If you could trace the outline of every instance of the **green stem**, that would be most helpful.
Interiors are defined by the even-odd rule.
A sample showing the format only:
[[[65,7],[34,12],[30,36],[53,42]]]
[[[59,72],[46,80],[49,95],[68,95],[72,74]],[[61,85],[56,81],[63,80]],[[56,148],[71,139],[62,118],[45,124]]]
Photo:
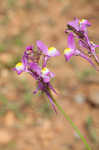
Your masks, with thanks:
[[[56,101],[52,96],[53,102],[54,102],[56,106],[60,111],[68,122],[70,123],[73,128],[77,133],[82,140],[85,145],[87,149],[87,150],[91,150],[91,149],[84,137],[81,133],[78,128],[73,122],[71,119],[65,112],[62,108]]]

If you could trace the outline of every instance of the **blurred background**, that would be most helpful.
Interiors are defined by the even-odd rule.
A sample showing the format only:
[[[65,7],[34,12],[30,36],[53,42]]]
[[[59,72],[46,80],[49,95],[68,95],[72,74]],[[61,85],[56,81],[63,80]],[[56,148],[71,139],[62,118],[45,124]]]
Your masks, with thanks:
[[[52,83],[56,89],[59,94],[58,96],[54,95],[58,102],[72,119],[79,128],[86,138],[91,146],[93,150],[99,150],[99,77],[98,79],[99,73],[94,70],[87,62],[82,59],[78,57],[72,58],[70,62],[66,63],[63,55],[63,51],[67,46],[67,35],[64,34],[64,30],[66,26],[67,22],[71,21],[74,17],[78,17],[79,19],[86,18],[92,23],[92,27],[89,28],[89,36],[91,40],[99,44],[99,0],[28,0],[0,0],[0,150],[69,150],[85,150],[85,147],[79,137],[68,123],[60,113],[59,111],[57,115],[53,111],[50,105],[46,96],[41,94],[33,95],[32,92],[35,88],[35,82],[29,75],[25,74],[18,76],[12,69],[15,65],[21,58],[26,46],[31,45],[36,43],[36,40],[41,40],[49,46],[54,46],[59,49],[62,55],[53,59],[49,62],[49,66],[50,70],[54,72],[56,76]]]

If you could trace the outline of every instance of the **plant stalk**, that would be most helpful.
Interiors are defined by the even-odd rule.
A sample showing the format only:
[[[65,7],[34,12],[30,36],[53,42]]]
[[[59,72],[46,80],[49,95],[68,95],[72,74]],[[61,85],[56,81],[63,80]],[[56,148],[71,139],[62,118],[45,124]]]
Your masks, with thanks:
[[[56,106],[58,108],[65,118],[71,125],[78,135],[82,140],[87,149],[87,150],[91,150],[90,146],[89,145],[84,137],[78,128],[71,119],[62,108],[56,101],[53,97],[51,94],[51,98],[52,97],[54,103]]]

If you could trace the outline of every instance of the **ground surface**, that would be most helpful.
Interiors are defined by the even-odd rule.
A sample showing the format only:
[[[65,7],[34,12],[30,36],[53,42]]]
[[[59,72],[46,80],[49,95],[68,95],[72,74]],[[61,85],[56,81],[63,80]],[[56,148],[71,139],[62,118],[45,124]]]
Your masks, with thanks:
[[[16,0],[18,1],[10,0],[1,0],[0,3],[1,7],[0,8],[0,150],[85,150],[85,147],[82,142],[78,136],[72,128],[64,118],[59,111],[57,115],[52,111],[51,107],[48,103],[48,99],[43,95],[39,94],[35,96],[31,93],[35,88],[35,83],[30,76],[25,74],[18,76],[12,70],[15,64],[19,61],[26,46],[34,43],[40,39],[44,42],[49,46],[54,46],[58,48],[62,54],[63,50],[67,45],[66,40],[67,36],[63,33],[67,22],[73,19],[75,16],[81,18],[87,18],[92,23],[92,27],[89,29],[89,33],[90,39],[99,44],[99,1],[97,0],[26,0]],[[90,65],[82,59],[78,58],[74,58],[68,63],[65,62],[63,55],[52,60],[49,64],[50,69],[56,74],[56,77],[52,84],[56,89],[60,95],[56,96],[55,97],[59,103],[79,128],[86,138],[91,146],[93,150],[99,150],[99,77],[98,79],[99,73],[92,69]]]

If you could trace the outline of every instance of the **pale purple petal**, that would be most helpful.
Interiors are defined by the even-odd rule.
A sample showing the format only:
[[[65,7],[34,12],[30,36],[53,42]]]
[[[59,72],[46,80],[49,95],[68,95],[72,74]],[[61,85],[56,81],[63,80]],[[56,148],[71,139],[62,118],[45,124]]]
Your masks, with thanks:
[[[74,20],[68,23],[68,25],[72,26],[74,28],[78,31],[79,31],[79,21],[76,17]]]
[[[91,26],[91,24],[87,19],[83,19],[79,21],[80,25],[81,30],[82,29],[86,29],[84,28]]]
[[[39,39],[36,43],[39,50],[43,52],[45,55],[48,50],[48,47],[41,41]]]
[[[43,61],[42,68],[46,67],[47,63],[47,62],[49,58],[48,56],[44,56],[43,59]]]
[[[68,61],[69,61],[73,55],[72,53],[68,55],[64,55],[67,62]]]
[[[74,55],[75,51],[74,49],[67,48],[64,50],[64,54],[66,61],[69,61],[73,55]]]
[[[27,45],[26,50],[33,50],[34,47],[31,45],[29,46],[28,47]]]
[[[68,47],[72,49],[75,49],[75,42],[73,33],[71,33],[73,32],[69,33],[68,38]]]
[[[95,45],[95,47],[99,47],[99,45]]]
[[[54,47],[50,47],[49,49],[48,47],[47,55],[50,57],[59,56],[60,54],[60,52]]]
[[[50,82],[50,77],[48,76],[44,76],[43,79],[44,82],[46,83]]]
[[[55,74],[52,72],[50,72],[50,76],[51,78],[55,77]]]
[[[17,71],[15,72],[19,75],[24,71],[22,70],[18,70],[15,68],[13,68],[13,71]]]
[[[42,77],[44,82],[49,82],[51,78],[55,77],[54,76],[54,73],[50,72],[48,68],[44,67],[43,69],[42,67],[41,73],[41,77]]]
[[[41,71],[41,69],[39,65],[35,63],[30,63],[29,65],[31,69],[39,75],[40,75]]]

